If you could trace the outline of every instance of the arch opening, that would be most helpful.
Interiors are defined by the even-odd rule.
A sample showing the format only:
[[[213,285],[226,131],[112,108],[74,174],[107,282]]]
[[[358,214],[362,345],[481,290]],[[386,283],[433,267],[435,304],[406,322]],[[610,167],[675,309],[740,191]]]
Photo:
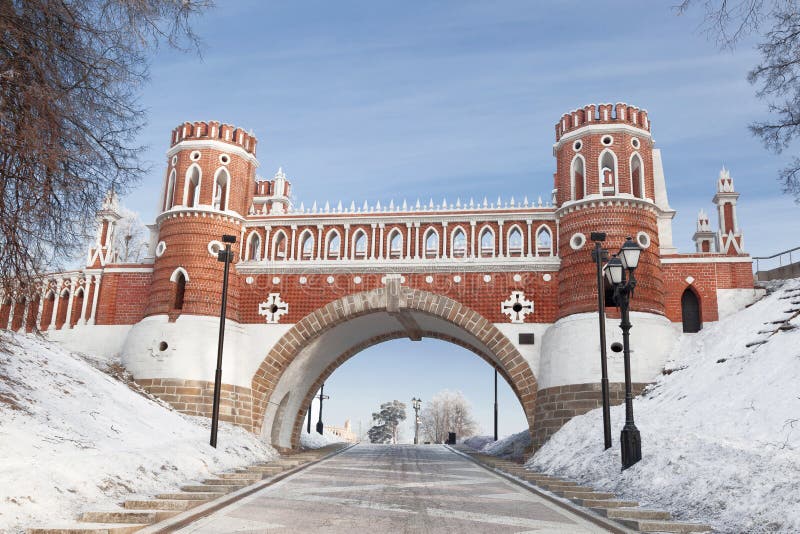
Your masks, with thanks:
[[[423,291],[398,286],[394,288],[383,288],[348,296],[328,304],[307,316],[284,334],[267,355],[252,379],[253,402],[252,415],[253,428],[272,441],[274,446],[285,449],[297,448],[302,427],[313,396],[320,386],[336,369],[353,356],[370,347],[389,340],[404,338],[415,340],[426,338],[440,339],[466,348],[497,368],[499,373],[510,385],[522,408],[531,431],[533,426],[537,388],[536,379],[530,366],[509,340],[487,320],[472,310],[446,297]],[[278,409],[287,394],[283,410]]]
[[[681,297],[682,327],[684,333],[694,333],[699,332],[702,328],[701,302],[693,288],[689,286],[684,291]]]

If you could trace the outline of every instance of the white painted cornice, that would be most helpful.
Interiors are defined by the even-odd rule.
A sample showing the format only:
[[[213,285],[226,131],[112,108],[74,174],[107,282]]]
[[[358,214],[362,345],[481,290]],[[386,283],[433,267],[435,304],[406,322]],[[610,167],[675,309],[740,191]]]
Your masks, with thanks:
[[[255,156],[247,151],[242,147],[227,142],[210,139],[186,139],[173,146],[166,152],[167,158],[171,158],[174,155],[184,150],[207,149],[212,149],[227,153],[236,155],[243,158],[252,163],[258,168],[259,162]]]

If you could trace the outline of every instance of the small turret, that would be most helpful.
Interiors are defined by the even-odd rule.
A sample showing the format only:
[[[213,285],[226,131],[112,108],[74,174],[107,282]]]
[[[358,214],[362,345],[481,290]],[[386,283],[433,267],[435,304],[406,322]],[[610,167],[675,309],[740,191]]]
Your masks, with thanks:
[[[696,231],[693,237],[696,247],[696,252],[701,253],[710,253],[715,252],[715,242],[716,234],[711,228],[708,215],[701,209],[698,214],[696,227]]]
[[[109,263],[113,263],[115,258],[115,252],[112,246],[113,236],[117,221],[123,217],[119,212],[118,196],[112,188],[105,196],[101,209],[97,214],[97,220],[98,228],[95,242],[90,246],[87,257],[87,267],[94,267],[104,266]]]
[[[272,180],[264,180],[256,182],[256,190],[251,211],[266,214],[282,214],[286,213],[291,209],[292,205],[290,198],[291,192],[291,183],[281,168],[279,168]]]
[[[736,206],[739,193],[735,191],[734,183],[728,170],[723,166],[719,174],[717,182],[717,191],[712,202],[717,206],[719,226],[717,237],[718,252],[725,254],[743,254],[743,238],[738,223],[736,211]]]

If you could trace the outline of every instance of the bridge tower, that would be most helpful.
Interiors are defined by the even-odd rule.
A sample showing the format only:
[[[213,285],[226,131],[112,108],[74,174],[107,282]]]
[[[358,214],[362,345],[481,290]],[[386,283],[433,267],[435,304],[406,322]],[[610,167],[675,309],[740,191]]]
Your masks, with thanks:
[[[655,149],[647,111],[620,102],[618,104],[589,105],[563,115],[555,127],[556,140],[552,151],[557,161],[553,193],[558,232],[558,251],[561,262],[558,281],[558,310],[556,321],[544,337],[540,370],[535,443],[541,443],[569,417],[548,407],[562,401],[564,390],[587,401],[600,399],[599,383],[600,373],[596,267],[591,255],[593,244],[590,240],[591,232],[604,232],[608,235],[603,246],[614,254],[629,235],[644,249],[635,275],[638,283],[632,305],[632,346],[636,353],[632,367],[633,381],[641,386],[656,376],[675,338],[670,322],[665,316],[664,278],[660,255],[672,252],[671,219],[675,212],[668,207],[659,152]],[[612,398],[619,400],[624,380],[622,361],[610,352],[609,372]],[[613,302],[607,302],[607,321],[608,343],[621,338]],[[578,407],[573,416],[586,410]]]
[[[182,315],[218,316],[221,293],[220,281],[223,264],[217,261],[217,253],[222,247],[221,236],[225,234],[235,235],[237,242],[233,247],[237,262],[242,246],[242,223],[251,206],[255,188],[256,138],[240,128],[214,121],[182,124],[173,130],[170,148],[167,153],[167,170],[162,192],[157,221],[158,233],[153,278],[146,311],[147,316],[167,314],[172,322]],[[238,277],[232,277],[228,302],[228,318],[238,319]]]

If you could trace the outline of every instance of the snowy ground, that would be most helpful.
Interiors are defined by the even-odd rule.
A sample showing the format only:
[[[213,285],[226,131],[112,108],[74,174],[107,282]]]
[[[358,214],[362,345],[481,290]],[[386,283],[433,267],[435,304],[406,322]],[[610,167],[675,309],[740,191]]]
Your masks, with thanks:
[[[321,435],[315,431],[312,430],[310,434],[303,430],[300,437],[301,447],[305,449],[318,449],[334,443],[339,443],[344,441],[341,438],[323,429],[324,434]]]
[[[497,457],[522,461],[526,452],[531,448],[531,439],[529,431],[527,430],[502,438],[495,442],[491,436],[475,436],[464,440],[464,444],[485,454]]]
[[[25,336],[2,332],[0,336],[0,531],[19,532],[23,527],[69,520],[88,508],[104,509],[132,494],[150,495],[171,490],[191,479],[201,479],[213,472],[276,457],[274,450],[245,430],[221,423],[217,450],[209,447],[209,420],[181,415],[96,368],[97,363],[30,335]]]
[[[777,333],[760,346],[745,347],[747,343],[768,338],[758,332],[771,326],[763,323],[788,318],[787,310],[800,307],[800,278],[771,286],[772,293],[749,308],[703,329],[700,333],[684,335],[666,368],[672,372],[661,377],[655,386],[634,401],[635,421],[641,433],[643,460],[623,473],[620,469],[619,431],[624,423],[624,406],[612,407],[613,449],[602,450],[602,415],[599,409],[573,419],[554,435],[527,464],[533,468],[613,491],[622,497],[668,509],[676,516],[706,522],[723,532],[800,532],[800,339],[800,316],[791,322],[795,329]]]

